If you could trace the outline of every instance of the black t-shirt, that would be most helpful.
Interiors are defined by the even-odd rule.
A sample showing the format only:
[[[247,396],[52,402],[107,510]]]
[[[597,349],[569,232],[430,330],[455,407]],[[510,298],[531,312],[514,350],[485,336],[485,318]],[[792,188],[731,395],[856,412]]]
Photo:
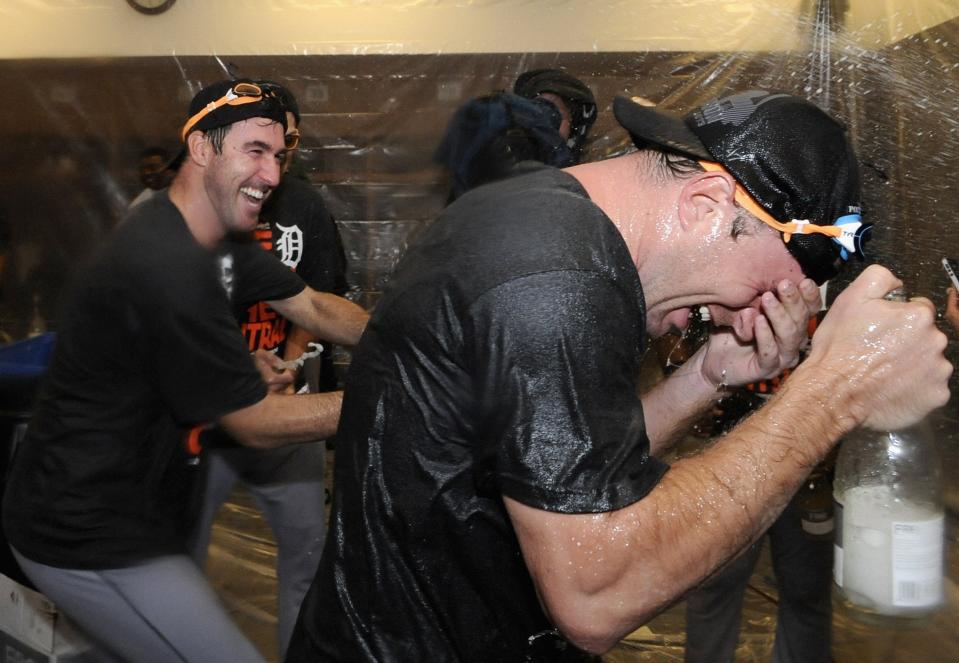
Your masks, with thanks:
[[[319,192],[308,182],[286,174],[268,199],[260,216],[261,222],[254,231],[253,238],[261,247],[270,251],[312,289],[341,295],[346,291],[345,270],[345,256],[336,223],[328,212]],[[234,294],[234,310],[251,352],[258,349],[276,350],[282,355],[290,325],[284,318],[270,308],[255,289],[238,290]]]
[[[40,563],[67,568],[112,568],[168,552],[182,552],[186,524],[183,511],[189,498],[196,469],[181,441],[186,430],[262,400],[267,392],[239,333],[224,289],[248,282],[271,283],[280,291],[294,292],[296,276],[257,246],[221,258],[197,244],[176,207],[164,193],[136,207],[100,253],[79,275],[66,305],[53,356],[26,439],[18,449],[4,500],[4,525],[9,541],[25,556]]]
[[[658,481],[666,467],[650,456],[636,380],[645,343],[644,301],[636,269],[618,231],[572,176],[541,166],[531,172],[469,192],[452,204],[406,253],[376,309],[351,363],[338,437],[335,492],[330,531],[318,574],[302,607],[288,661],[523,661],[552,627],[543,614],[501,498],[504,494],[532,507],[560,513],[593,513],[620,509],[642,498]],[[564,660],[554,653],[545,660]]]

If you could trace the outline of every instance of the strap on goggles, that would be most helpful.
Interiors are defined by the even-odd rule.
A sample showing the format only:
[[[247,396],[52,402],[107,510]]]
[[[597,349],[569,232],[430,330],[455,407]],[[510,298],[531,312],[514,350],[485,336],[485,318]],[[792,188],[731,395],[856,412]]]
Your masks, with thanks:
[[[266,95],[259,85],[248,83],[238,83],[229,90],[220,98],[207,104],[204,108],[189,118],[181,131],[181,141],[185,142],[190,131],[196,124],[210,113],[225,105],[243,105],[260,101]]]
[[[793,234],[821,234],[829,237],[840,246],[840,256],[845,262],[850,254],[858,253],[861,257],[863,240],[873,225],[862,223],[860,214],[849,214],[839,217],[830,227],[814,224],[807,220],[793,220],[784,223],[777,220],[755,200],[737,180],[735,198],[739,204],[764,223],[783,233],[783,240],[788,244]],[[706,161],[697,161],[707,172],[722,172],[731,175],[720,163]]]

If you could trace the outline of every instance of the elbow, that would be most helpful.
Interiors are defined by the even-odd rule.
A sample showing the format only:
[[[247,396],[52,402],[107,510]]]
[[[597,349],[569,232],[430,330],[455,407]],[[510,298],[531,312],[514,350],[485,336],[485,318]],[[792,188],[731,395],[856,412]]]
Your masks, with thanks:
[[[275,396],[267,395],[264,399],[253,405],[227,414],[221,417],[218,422],[219,426],[228,433],[233,440],[243,446],[256,449],[270,448],[267,442],[267,433],[262,423],[269,420],[269,416],[264,410],[265,403]]]
[[[595,655],[606,653],[637,628],[646,623],[672,602],[658,604],[651,600],[652,591],[635,593],[632,588],[607,587],[590,592],[580,591],[549,602],[544,595],[543,606],[552,622],[568,641],[580,649]]]
[[[601,655],[607,652],[617,644],[625,634],[614,628],[612,624],[603,623],[601,619],[594,616],[583,615],[577,618],[556,620],[557,628],[567,640],[578,648],[594,655]]]
[[[564,601],[564,605],[546,609],[556,627],[570,643],[583,650],[595,655],[605,654],[637,627],[637,621],[616,609],[621,603],[615,599],[607,600],[598,595],[593,596],[584,596],[572,601]]]

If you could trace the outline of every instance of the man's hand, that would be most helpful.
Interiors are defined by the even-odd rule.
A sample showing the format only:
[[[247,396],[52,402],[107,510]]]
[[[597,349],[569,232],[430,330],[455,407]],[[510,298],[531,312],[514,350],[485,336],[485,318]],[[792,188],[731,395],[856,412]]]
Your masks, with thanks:
[[[270,393],[277,393],[286,392],[292,388],[294,377],[291,371],[284,369],[281,365],[283,360],[274,353],[261,349],[253,353],[254,362]]]
[[[852,417],[855,423],[882,430],[902,428],[916,423],[932,410],[945,404],[949,398],[948,381],[953,369],[943,354],[948,339],[937,327],[935,308],[927,298],[914,298],[908,302],[888,301],[882,298],[903,284],[890,271],[876,264],[868,268],[838,297],[814,335],[809,356],[801,368],[806,379],[817,379],[805,371],[825,371],[819,375],[830,376],[830,388],[836,393],[822,394],[825,403],[845,409],[841,414]]]
[[[808,320],[822,307],[819,291],[813,280],[805,279],[797,285],[785,279],[778,284],[776,293],[766,291],[761,298],[761,311],[753,308],[737,312],[737,324],[732,327],[723,327],[712,332],[704,351],[702,369],[705,379],[715,386],[739,386],[774,377],[797,364],[800,356],[800,350],[807,340]]]
[[[959,293],[952,287],[947,288],[947,300],[945,312],[945,317],[957,333],[959,333]]]

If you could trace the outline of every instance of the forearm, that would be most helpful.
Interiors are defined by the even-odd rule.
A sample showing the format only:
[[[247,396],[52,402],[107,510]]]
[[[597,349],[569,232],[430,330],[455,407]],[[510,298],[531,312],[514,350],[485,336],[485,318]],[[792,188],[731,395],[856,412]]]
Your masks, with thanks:
[[[573,516],[535,511],[540,524],[514,517],[525,558],[547,609],[557,626],[578,645],[599,653],[614,645],[619,639],[683,596],[767,529],[808,474],[852,423],[831,408],[825,395],[837,393],[831,385],[792,379],[777,397],[703,454],[677,462],[648,495],[627,508],[603,514]],[[517,509],[529,509],[508,501],[511,517]]]
[[[643,575],[648,583],[649,561],[658,572],[653,576],[680,579],[669,593],[675,598],[704,579],[767,530],[811,471],[855,423],[834,409],[827,396],[839,391],[818,381],[804,383],[800,374],[791,389],[786,387],[763,407],[701,454],[675,462],[647,498],[634,505],[656,520],[657,543],[645,551],[643,564],[632,566],[637,580]],[[634,544],[639,544],[647,532],[636,530]],[[613,521],[622,520],[623,514],[614,516]]]
[[[264,449],[328,438],[336,433],[342,401],[342,392],[326,392],[318,394],[288,395],[271,393],[254,405],[224,416],[219,422],[233,438],[245,446]]]
[[[312,304],[319,320],[325,321],[324,325],[313,328],[303,326],[317,337],[346,346],[355,346],[359,341],[369,319],[369,315],[363,308],[344,298],[330,293],[320,292],[314,292],[312,298]]]
[[[369,315],[363,308],[344,298],[330,293],[314,291],[308,288],[296,296],[283,300],[269,301],[270,305],[283,316],[315,337],[346,346],[353,346],[357,344],[369,319]]]
[[[896,429],[911,425],[949,400],[948,380],[953,369],[943,355],[947,340],[935,325],[935,310],[927,299],[893,303],[882,298],[902,283],[887,270],[873,264],[838,297],[813,338],[809,354],[770,401],[701,455],[678,461],[647,496],[622,510],[596,515],[549,514],[505,499],[526,561],[547,611],[561,630],[579,645],[598,652],[610,648],[627,632],[648,620],[714,571],[767,528],[812,469],[844,435],[860,425],[880,429]]]
[[[703,354],[701,349],[669,377],[661,381],[648,392],[642,395],[642,400],[647,433],[650,443],[650,451],[652,455],[657,456],[665,452],[722,396],[722,390],[706,380],[700,370]]]

